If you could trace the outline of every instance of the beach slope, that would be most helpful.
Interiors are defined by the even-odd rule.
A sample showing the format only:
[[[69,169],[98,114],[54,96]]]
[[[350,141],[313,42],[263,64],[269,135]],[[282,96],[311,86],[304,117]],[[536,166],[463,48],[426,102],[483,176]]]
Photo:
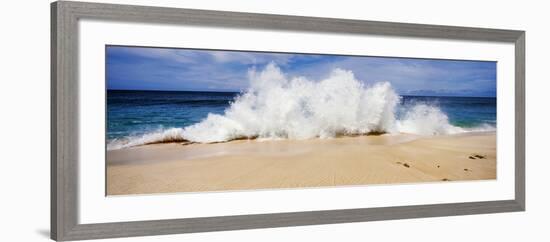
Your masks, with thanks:
[[[436,182],[449,182],[463,180],[473,180],[496,179],[496,132],[485,132],[425,137],[404,134],[392,135],[345,137],[328,139],[258,141],[254,140],[241,140],[224,143],[183,145],[178,143],[157,144],[107,151],[107,195],[216,191],[237,190],[295,188],[355,185]]]

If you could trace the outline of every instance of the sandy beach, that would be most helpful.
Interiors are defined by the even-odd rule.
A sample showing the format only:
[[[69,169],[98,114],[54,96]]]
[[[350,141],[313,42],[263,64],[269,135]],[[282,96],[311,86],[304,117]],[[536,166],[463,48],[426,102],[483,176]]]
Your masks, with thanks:
[[[233,190],[293,188],[379,184],[433,182],[448,182],[466,180],[496,179],[496,132],[491,132],[426,137],[405,134],[393,135],[346,137],[328,139],[259,141],[255,140],[241,140],[224,143],[183,145],[179,143],[157,144],[107,151],[107,195],[216,191]]]

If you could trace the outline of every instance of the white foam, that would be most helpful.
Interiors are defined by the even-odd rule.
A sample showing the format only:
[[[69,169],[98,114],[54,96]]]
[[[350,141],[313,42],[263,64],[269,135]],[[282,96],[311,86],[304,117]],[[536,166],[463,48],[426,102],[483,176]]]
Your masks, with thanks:
[[[400,132],[424,135],[431,135],[454,134],[464,132],[466,131],[464,129],[450,124],[446,115],[437,107],[424,104],[418,104],[407,110],[402,120],[397,120],[397,128]]]
[[[171,128],[164,130],[149,133],[139,136],[131,137],[127,137],[119,139],[115,139],[111,141],[107,144],[107,150],[113,150],[154,143],[171,142],[177,142],[185,140],[182,134],[183,128]]]
[[[339,69],[334,70],[328,78],[318,81],[312,81],[303,77],[287,78],[277,66],[270,64],[261,72],[250,71],[250,89],[236,99],[226,111],[224,115],[210,115],[200,123],[187,127],[183,131],[183,135],[186,139],[197,142],[217,142],[240,138],[285,138],[292,139],[327,138],[342,134],[360,134],[372,132],[384,132],[394,129],[394,110],[399,101],[399,97],[393,90],[388,82],[378,83],[370,87],[366,87],[354,77],[352,72]]]
[[[275,64],[270,64],[260,72],[253,70],[249,71],[250,88],[238,97],[222,115],[210,114],[199,123],[183,128],[174,128],[137,137],[109,143],[108,149],[117,149],[151,143],[188,140],[194,142],[207,143],[227,141],[240,138],[287,139],[329,138],[341,135],[367,134],[373,132],[396,133],[410,133],[424,135],[452,134],[473,131],[451,125],[447,117],[438,107],[423,104],[408,107],[400,121],[396,119],[396,109],[400,102],[400,96],[396,94],[389,82],[381,82],[368,86],[357,80],[351,71],[336,69],[326,78],[318,81],[308,79],[304,77],[287,77]],[[480,127],[478,131],[485,130],[489,127]]]

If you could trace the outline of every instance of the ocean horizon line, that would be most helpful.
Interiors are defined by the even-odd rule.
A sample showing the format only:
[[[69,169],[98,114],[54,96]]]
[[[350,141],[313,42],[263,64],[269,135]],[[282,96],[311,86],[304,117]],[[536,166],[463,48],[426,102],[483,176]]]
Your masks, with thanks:
[[[114,91],[135,92],[185,92],[206,93],[239,93],[244,92],[244,90],[236,91],[226,90],[228,91],[222,90],[154,90],[134,89],[106,89],[106,91]],[[456,97],[461,98],[459,97],[466,98],[498,98],[495,96],[470,96],[448,95],[418,95],[404,94],[400,94],[398,93],[399,96],[410,97]]]

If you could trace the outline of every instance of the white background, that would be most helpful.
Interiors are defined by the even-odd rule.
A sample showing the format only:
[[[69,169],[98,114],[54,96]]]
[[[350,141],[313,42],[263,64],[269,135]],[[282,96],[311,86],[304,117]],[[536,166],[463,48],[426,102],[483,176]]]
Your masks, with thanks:
[[[519,29],[527,30],[527,212],[453,217],[298,227],[164,236],[118,239],[112,241],[265,241],[333,241],[337,240],[354,241],[392,241],[396,240],[451,241],[507,241],[532,240],[548,241],[549,237],[546,232],[550,200],[548,175],[550,171],[549,160],[544,152],[547,142],[543,139],[548,133],[547,90],[549,86],[546,74],[549,53],[550,33],[545,23],[550,21],[543,0],[539,5],[516,1],[507,4],[502,1],[459,1],[452,3],[441,1],[379,1],[368,3],[364,1],[302,1],[282,0],[268,4],[263,1],[252,0],[214,1],[207,0],[197,1],[180,0],[166,1],[136,1],[101,1],[108,2],[143,4],[224,10],[391,21]],[[0,237],[2,241],[46,241],[49,227],[49,1],[11,1],[3,4],[1,19],[2,39],[2,51],[0,56],[2,76],[0,100],[2,104],[1,129],[2,172],[0,176],[2,187],[1,213],[2,232]]]

